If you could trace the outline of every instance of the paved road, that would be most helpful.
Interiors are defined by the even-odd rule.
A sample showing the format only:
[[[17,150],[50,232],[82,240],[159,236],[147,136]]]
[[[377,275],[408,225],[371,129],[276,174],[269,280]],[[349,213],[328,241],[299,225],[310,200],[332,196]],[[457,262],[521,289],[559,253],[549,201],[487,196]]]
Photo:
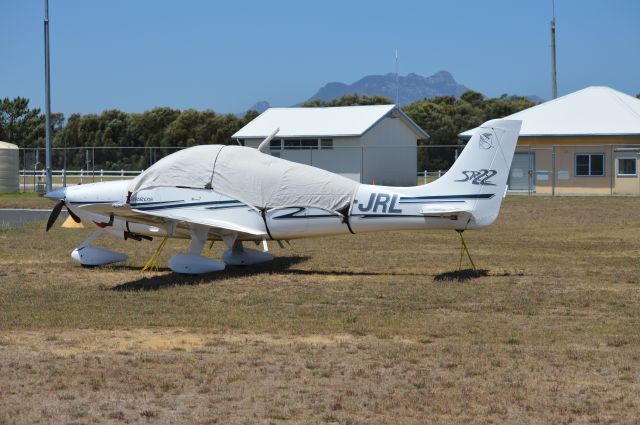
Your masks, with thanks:
[[[50,215],[51,209],[0,209],[0,228],[18,226],[25,223],[35,221],[46,221]],[[66,219],[67,212],[63,209],[58,220],[62,220]]]

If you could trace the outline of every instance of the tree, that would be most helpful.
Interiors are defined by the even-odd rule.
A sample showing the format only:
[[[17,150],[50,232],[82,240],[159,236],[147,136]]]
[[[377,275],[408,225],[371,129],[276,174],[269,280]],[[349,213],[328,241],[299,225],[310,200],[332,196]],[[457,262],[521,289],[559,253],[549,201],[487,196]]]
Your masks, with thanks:
[[[534,103],[525,98],[503,95],[499,98],[487,99],[480,93],[468,90],[457,99],[451,96],[443,96],[432,99],[425,99],[413,103],[403,108],[404,112],[430,135],[429,145],[456,145],[461,144],[457,134],[475,127],[490,119],[504,117],[535,105]],[[453,156],[450,148],[430,149],[428,159],[424,149],[419,150],[419,168],[424,169],[441,169],[450,167]]]
[[[313,99],[303,103],[302,107],[326,107],[345,106],[368,105],[393,104],[393,101],[383,96],[376,95],[370,96],[365,95],[361,96],[356,93],[351,94],[346,94],[339,98],[326,101],[318,99]]]
[[[44,131],[44,118],[40,113],[40,108],[30,109],[28,105],[30,100],[21,97],[17,97],[12,100],[7,97],[0,101],[0,135],[5,141],[19,145],[22,147],[30,147],[36,144],[41,130]]]

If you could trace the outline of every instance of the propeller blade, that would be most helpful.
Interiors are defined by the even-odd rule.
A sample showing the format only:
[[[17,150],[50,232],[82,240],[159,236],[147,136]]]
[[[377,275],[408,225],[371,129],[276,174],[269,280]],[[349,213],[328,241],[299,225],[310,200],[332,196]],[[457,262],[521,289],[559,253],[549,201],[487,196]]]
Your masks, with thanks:
[[[77,223],[80,223],[81,221],[80,217],[78,216],[68,208],[69,207],[65,205],[67,208],[67,210],[72,219]]]
[[[60,201],[53,208],[48,220],[46,228],[46,231],[49,231],[52,226],[55,222],[59,215],[64,205],[64,201]]]

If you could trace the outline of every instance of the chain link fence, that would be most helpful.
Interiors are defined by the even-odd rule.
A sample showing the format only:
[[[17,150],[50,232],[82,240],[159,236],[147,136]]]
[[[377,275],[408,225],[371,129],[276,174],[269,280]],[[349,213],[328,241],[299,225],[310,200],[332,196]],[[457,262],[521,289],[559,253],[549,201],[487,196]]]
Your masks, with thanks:
[[[589,144],[585,145],[553,145],[545,146],[519,145],[516,150],[509,176],[509,191],[514,194],[571,195],[640,195],[640,180],[638,170],[638,158],[640,154],[640,145]],[[415,147],[380,146],[363,148],[358,146],[348,147],[333,146],[328,149],[285,148],[271,151],[272,155],[336,172],[362,183],[399,186],[429,183],[443,175],[462,151],[463,145],[427,145]],[[133,178],[161,158],[183,148],[177,147],[96,147],[92,148],[53,148],[53,187],[103,181]],[[44,149],[20,149],[20,190],[43,192],[45,188]]]

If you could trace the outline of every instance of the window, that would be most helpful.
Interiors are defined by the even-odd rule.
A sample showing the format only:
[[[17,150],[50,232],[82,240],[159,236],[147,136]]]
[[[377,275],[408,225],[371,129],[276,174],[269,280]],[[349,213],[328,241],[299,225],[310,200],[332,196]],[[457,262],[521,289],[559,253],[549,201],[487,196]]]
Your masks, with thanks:
[[[284,142],[284,149],[300,149],[301,145],[301,140],[299,139],[285,139]]]
[[[597,154],[576,154],[575,159],[575,176],[604,176],[604,154],[599,153]]]
[[[270,149],[273,150],[280,150],[282,147],[282,140],[280,139],[272,139],[270,143]]]
[[[321,139],[320,142],[321,149],[333,149],[333,139]]]
[[[316,138],[296,139],[273,139],[270,143],[270,150],[279,150],[283,149],[288,150],[299,150],[301,149],[306,150],[333,149],[333,139],[325,139],[327,138],[320,139]]]
[[[305,149],[318,149],[318,140],[316,139],[304,139],[300,142],[302,142],[302,147]]]
[[[284,149],[299,149],[310,150],[308,149],[317,150],[319,147],[319,139],[314,138],[312,139],[284,139]]]
[[[637,159],[634,157],[620,157],[616,159],[616,166],[617,176],[621,177],[630,176],[637,176]]]

